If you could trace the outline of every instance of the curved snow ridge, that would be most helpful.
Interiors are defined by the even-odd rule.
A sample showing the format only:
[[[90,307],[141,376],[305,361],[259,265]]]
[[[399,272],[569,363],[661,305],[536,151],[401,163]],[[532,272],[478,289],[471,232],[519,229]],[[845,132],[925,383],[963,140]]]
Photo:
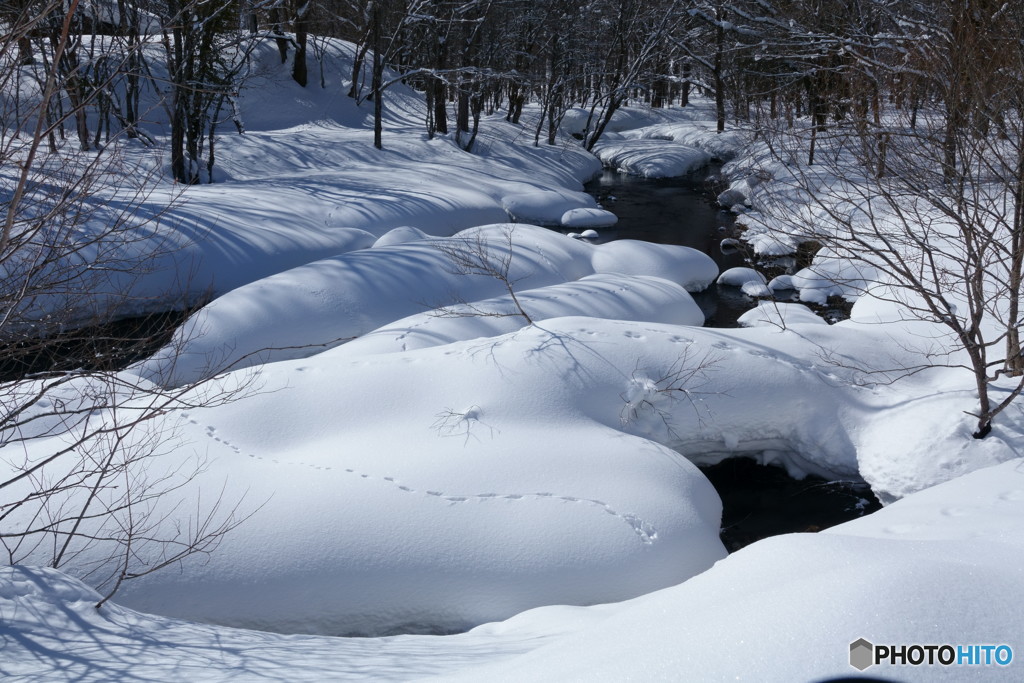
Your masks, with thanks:
[[[726,161],[736,156],[747,144],[748,135],[745,131],[733,130],[719,133],[715,127],[714,122],[677,122],[656,124],[625,132],[623,137],[637,139],[662,139],[700,149],[709,154],[713,158]]]
[[[523,493],[500,493],[494,492],[470,494],[457,494],[431,489],[419,490],[404,484],[398,478],[391,476],[377,476],[365,473],[349,468],[322,466],[307,462],[269,456],[263,456],[246,451],[231,442],[217,435],[217,428],[209,425],[202,425],[196,420],[189,417],[188,413],[181,413],[182,418],[187,419],[191,424],[203,427],[205,434],[214,441],[229,448],[236,454],[278,465],[295,465],[325,471],[336,469],[369,481],[382,481],[405,493],[421,495],[455,504],[473,501],[485,501],[498,500],[513,501],[535,499],[548,499],[574,503],[582,503],[594,506],[608,514],[623,521],[634,531],[643,544],[650,545],[658,539],[657,529],[651,524],[634,514],[618,512],[610,505],[604,501],[549,492]]]
[[[706,166],[711,160],[711,154],[703,150],[679,143],[658,139],[626,139],[611,141],[600,141],[592,150],[601,160],[606,167],[614,168],[623,173],[650,178],[665,178],[682,176]]]
[[[227,369],[235,370],[276,361],[307,357],[356,338],[408,316],[483,300],[507,295],[510,285],[517,291],[563,284],[596,274],[659,277],[693,291],[705,287],[718,274],[713,259],[692,248],[625,240],[594,246],[539,227],[516,224],[499,224],[469,229],[454,236],[356,251],[300,266],[238,288],[208,304],[179,328],[169,344],[133,369],[138,375],[163,386],[179,386],[209,378]],[[633,284],[633,303],[642,304],[645,316],[701,325],[695,305],[682,293],[655,292],[661,286],[647,281]],[[607,277],[603,302],[589,302],[578,311],[563,298],[563,305],[545,304],[543,317],[581,313],[630,317],[629,306],[612,302],[613,286]],[[675,300],[666,313],[656,314],[652,301],[666,302],[669,297]],[[498,324],[494,329],[500,334],[510,330]],[[534,292],[538,305],[545,293]]]
[[[694,326],[703,325],[704,315],[687,291],[678,284],[656,277],[601,273],[565,283],[516,293],[515,300],[509,295],[451,306],[406,317],[375,330],[346,344],[326,352],[332,356],[345,357],[361,354],[399,352],[479,338],[491,338],[521,329],[530,321],[541,324],[548,319],[570,316],[584,316],[597,318],[656,322]]]

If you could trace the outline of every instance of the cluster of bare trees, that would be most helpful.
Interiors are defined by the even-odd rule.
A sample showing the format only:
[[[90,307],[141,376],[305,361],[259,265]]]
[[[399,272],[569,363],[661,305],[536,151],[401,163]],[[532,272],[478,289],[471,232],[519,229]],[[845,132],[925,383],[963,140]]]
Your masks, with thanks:
[[[131,160],[112,141],[119,136],[137,137],[140,144],[156,144],[139,127],[143,87],[153,87],[155,65],[147,62],[144,45],[164,46],[175,53],[174,27],[162,31],[154,13],[123,3],[22,2],[0,4],[4,29],[0,42],[0,248],[0,559],[11,564],[26,561],[57,567],[73,564],[109,596],[124,581],[170,565],[192,554],[209,552],[244,516],[236,501],[225,501],[214,491],[204,500],[195,499],[192,483],[204,463],[161,459],[176,443],[171,412],[232,400],[244,386],[214,385],[167,390],[121,371],[127,363],[166,341],[173,318],[126,325],[115,321],[125,310],[152,310],[152,303],[132,298],[152,295],[134,287],[171,249],[162,238],[160,216],[139,211],[154,183],[151,167]],[[169,58],[162,71],[166,87],[191,94],[204,91],[207,75],[174,76],[176,65]],[[167,292],[169,306],[183,303]],[[189,108],[208,106],[191,99]]]
[[[1024,6],[992,0],[942,0],[937,2],[815,3],[819,25],[776,22],[756,35],[781,37],[764,43],[769,51],[759,61],[776,65],[774,83],[797,82],[805,89],[802,99],[782,87],[783,117],[778,121],[777,94],[770,93],[764,128],[802,191],[767,209],[797,232],[815,235],[833,256],[878,272],[887,285],[871,293],[896,305],[906,318],[942,324],[958,352],[952,357],[932,357],[933,364],[954,364],[973,373],[977,397],[975,437],[988,436],[994,420],[1024,391],[1024,360],[1021,355],[1020,310],[1024,272]],[[793,196],[801,196],[813,209],[792,205]],[[825,183],[829,191],[822,192],[823,177],[850,181]],[[792,118],[803,115],[806,125],[795,125]]]
[[[211,178],[217,125],[237,120],[235,102],[249,52],[258,41],[274,40],[300,86],[310,87],[310,61],[322,58],[325,37],[350,39],[357,47],[347,91],[351,97],[376,103],[379,145],[381,104],[389,85],[402,80],[425,93],[425,124],[429,134],[455,132],[463,146],[470,149],[483,113],[504,112],[509,121],[519,122],[526,102],[538,103],[543,113],[534,135],[551,143],[568,107],[586,107],[592,115],[583,142],[592,147],[616,110],[626,102],[686,106],[694,88],[716,100],[719,131],[733,118],[767,126],[809,118],[817,135],[839,122],[851,122],[885,142],[882,120],[888,110],[906,111],[913,118],[937,105],[945,109],[949,131],[982,124],[971,110],[979,96],[986,101],[988,119],[1009,102],[997,100],[998,81],[1014,51],[999,43],[1009,39],[1015,6],[988,0],[917,2],[909,0],[813,0],[596,0],[582,4],[558,0],[199,0],[77,2],[73,0],[6,0],[0,4],[0,18],[8,27],[3,44],[5,91],[11,92],[13,67],[30,68],[40,83],[52,75],[55,92],[46,112],[51,147],[60,136],[75,136],[82,149],[96,149],[117,135],[146,136],[139,126],[144,92],[168,112],[172,171],[177,181],[192,183]],[[321,68],[319,87],[341,88],[343,84],[326,82]],[[945,44],[965,46],[962,51],[942,52]],[[975,59],[990,68],[978,69],[968,62]],[[67,22],[66,44],[57,44]],[[29,91],[13,97],[33,98]]]

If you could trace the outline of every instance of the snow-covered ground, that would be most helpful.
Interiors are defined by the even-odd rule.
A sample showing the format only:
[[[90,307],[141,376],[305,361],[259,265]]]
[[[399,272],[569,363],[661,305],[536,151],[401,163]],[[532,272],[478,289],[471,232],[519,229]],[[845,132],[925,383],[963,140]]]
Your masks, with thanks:
[[[447,138],[425,139],[418,96],[397,86],[390,91],[383,152],[373,149],[365,111],[339,95],[293,85],[267,45],[265,77],[248,95],[247,133],[220,141],[221,182],[187,189],[166,222],[196,290],[215,294],[168,347],[120,376],[126,382],[179,386],[234,365],[234,370],[180,396],[184,405],[152,420],[152,433],[171,435],[158,459],[168,492],[148,511],[159,532],[186,527],[192,513],[235,507],[247,517],[212,553],[124,583],[113,604],[93,610],[96,595],[70,577],[110,575],[118,565],[101,540],[82,550],[58,572],[19,565],[0,575],[0,673],[47,679],[307,679],[444,677],[792,680],[849,673],[848,644],[859,637],[880,642],[1020,643],[1024,489],[1020,449],[1024,412],[1014,403],[986,440],[971,439],[972,377],[953,366],[912,373],[946,337],[938,323],[881,318],[877,301],[862,296],[848,322],[825,326],[803,306],[762,304],[735,330],[705,329],[690,294],[716,281],[714,263],[692,250],[621,241],[596,246],[530,225],[608,221],[580,184],[601,166],[572,143],[535,148],[523,129],[488,119],[472,155]],[[718,537],[721,501],[694,463],[746,455],[786,466],[792,474],[865,479],[890,506],[872,517],[817,535],[793,535],[760,542],[727,558]],[[688,158],[734,154],[742,139],[716,139],[708,107],[653,113],[624,109],[608,144],[649,150],[637,167],[664,170]],[[193,623],[197,621],[281,632],[334,635],[474,629],[458,635],[362,639],[286,636]],[[68,442],[59,433],[0,453],[5,461],[38,461]],[[897,678],[992,676],[995,668],[885,670]],[[203,406],[211,387],[248,386],[236,402]],[[155,296],[178,270],[157,272],[131,285]],[[159,562],[161,546],[140,541],[131,551],[138,562]],[[756,272],[725,273],[725,284],[766,286]],[[46,547],[19,556],[24,565],[46,564]],[[666,137],[689,150],[660,160]],[[134,407],[129,396],[90,419]],[[282,92],[276,107],[264,106],[269,83]],[[731,205],[750,200],[737,183]],[[764,182],[751,172],[745,187]]]
[[[807,681],[857,674],[848,662],[849,644],[862,637],[876,644],[1010,645],[1019,658],[1024,609],[1020,588],[1024,579],[1024,461],[1019,460],[976,472],[910,496],[874,514],[818,534],[794,534],[767,539],[738,552],[692,580],[626,602],[588,607],[546,606],[457,635],[354,638],[288,636],[205,625],[142,614],[109,603],[96,611],[97,593],[55,570],[14,567],[0,569],[0,673],[9,679],[101,681],[135,678],[142,680],[398,680],[430,677],[447,680],[596,680]],[[888,680],[1018,680],[1020,664],[1016,659],[1009,665],[875,666],[864,672]]]

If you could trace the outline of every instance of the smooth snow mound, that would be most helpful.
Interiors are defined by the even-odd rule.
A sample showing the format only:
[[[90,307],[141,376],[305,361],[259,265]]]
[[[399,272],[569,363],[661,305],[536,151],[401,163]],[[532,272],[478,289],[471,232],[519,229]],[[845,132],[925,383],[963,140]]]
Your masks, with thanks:
[[[0,631],[6,637],[0,675],[49,680],[103,681],[134,677],[150,680],[295,680],[406,679],[433,676],[450,680],[676,680],[684,670],[704,680],[811,681],[850,676],[848,644],[861,636],[875,643],[1009,644],[1019,651],[1017,635],[1024,631],[1024,600],[1019,589],[1024,558],[1024,460],[1016,459],[912,495],[876,513],[818,534],[794,534],[758,542],[684,583],[627,602],[586,607],[545,606],[453,636],[408,636],[368,639],[285,636],[196,624],[134,612],[111,602],[95,611],[96,593],[56,570],[30,567],[0,567]],[[875,666],[867,672],[884,680],[1011,680],[1017,662],[1008,666]]]
[[[331,355],[348,356],[373,353],[391,353],[452,343],[456,341],[494,337],[523,328],[529,323],[522,312],[538,325],[547,319],[569,316],[581,316],[618,320],[646,321],[693,326],[704,324],[704,315],[689,293],[679,285],[659,278],[613,274],[596,274],[572,282],[521,292],[516,295],[517,304],[507,295],[469,304],[458,304],[442,309],[403,318],[326,353]]]
[[[377,248],[430,239],[431,236],[417,228],[409,226],[400,226],[389,231],[376,240],[371,247]]]
[[[721,273],[717,280],[718,284],[723,285],[741,287],[749,282],[755,282],[759,284],[765,284],[767,281],[763,274],[749,267],[733,267]]]
[[[741,315],[736,321],[743,327],[772,326],[779,328],[785,328],[795,324],[827,325],[826,321],[802,304],[776,302],[760,302],[757,306]]]
[[[613,213],[604,209],[588,208],[577,208],[565,212],[561,218],[561,223],[564,227],[571,228],[600,228],[614,226],[618,221],[618,217]]]
[[[1024,632],[1024,599],[1020,590],[1024,560],[1024,461],[1017,459],[916,494],[874,514],[818,534],[791,534],[762,540],[726,558],[709,571],[677,586],[614,607],[611,616],[514,660],[467,671],[460,680],[676,680],[686,671],[705,681],[815,681],[856,676],[849,662],[849,644],[861,637],[877,644],[1007,644],[1020,651],[1019,633]],[[914,681],[1011,680],[1018,663],[1008,666],[875,666],[864,673],[886,680]],[[533,621],[544,621],[544,609],[531,614]]]
[[[677,368],[686,346],[648,331],[652,323],[559,317],[500,337],[468,340],[399,353],[347,356],[341,351],[263,366],[256,392],[232,404],[168,413],[159,426],[177,432],[181,445],[161,455],[160,464],[175,471],[199,455],[207,463],[201,475],[159,503],[153,516],[173,529],[192,508],[178,500],[207,502],[214,491],[230,506],[244,495],[243,511],[258,510],[208,557],[189,558],[177,569],[126,582],[117,599],[127,607],[195,620],[289,632],[382,634],[392,631],[456,631],[545,604],[590,604],[624,599],[677,583],[708,568],[725,554],[718,536],[721,501],[705,477],[679,454],[640,435],[647,418],[643,390]],[[72,574],[83,572],[109,549],[97,544],[67,569]],[[651,278],[649,284],[671,296],[683,292],[678,285]],[[662,411],[684,404],[654,391]],[[53,448],[55,438],[32,444],[41,453]],[[141,546],[132,550],[142,559],[160,550]]]
[[[624,173],[650,178],[678,177],[702,168],[710,162],[712,156],[703,150],[677,143],[663,140],[637,139],[629,139],[618,141],[600,141],[593,150],[606,167],[615,168]]]
[[[566,190],[555,191],[551,190],[538,190],[530,192],[506,195],[501,204],[514,222],[550,226],[562,225],[563,217],[569,212],[575,209],[587,209],[597,211],[594,198],[585,193]]]
[[[501,224],[469,229],[449,238],[435,238],[358,251],[307,264],[241,287],[214,301],[186,321],[169,344],[134,369],[141,376],[164,386],[179,386],[213,376],[226,369],[239,369],[269,362],[306,357],[354,339],[402,318],[509,294],[506,282],[487,270],[494,266],[517,291],[560,284],[600,272],[655,277],[671,281],[692,292],[704,288],[718,273],[713,259],[692,248],[624,240],[596,246],[540,227],[516,224]],[[573,314],[572,305],[562,311],[547,309],[551,316]],[[671,313],[676,321],[696,320],[696,316]],[[637,315],[622,311],[622,318],[637,319]]]
[[[711,257],[695,249],[676,245],[658,245],[637,240],[618,240],[596,246],[593,255],[593,267],[598,272],[614,272],[629,275],[648,275],[662,278],[678,283],[690,292],[702,291],[716,279],[719,269]]]

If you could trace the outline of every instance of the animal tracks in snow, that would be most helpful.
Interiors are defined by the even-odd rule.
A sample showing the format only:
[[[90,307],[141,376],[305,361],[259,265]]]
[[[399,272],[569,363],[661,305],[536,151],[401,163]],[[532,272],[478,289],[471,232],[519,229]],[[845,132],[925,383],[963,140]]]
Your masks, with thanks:
[[[634,514],[619,512],[601,500],[584,498],[547,492],[525,493],[485,493],[465,495],[455,495],[435,490],[418,490],[399,482],[395,477],[389,476],[381,477],[359,472],[350,468],[337,470],[356,476],[361,479],[381,481],[405,493],[420,495],[454,504],[494,501],[517,501],[545,499],[559,500],[566,503],[581,504],[593,507],[626,523],[645,545],[651,545],[657,540],[658,534],[657,529],[651,524]],[[205,426],[204,431],[207,437],[231,449],[234,453],[254,459],[277,464],[302,466],[324,471],[335,469],[327,466],[320,466],[298,461],[280,460],[243,452],[239,447],[217,435],[217,427]],[[200,422],[186,414],[182,414],[191,424],[202,426]]]

